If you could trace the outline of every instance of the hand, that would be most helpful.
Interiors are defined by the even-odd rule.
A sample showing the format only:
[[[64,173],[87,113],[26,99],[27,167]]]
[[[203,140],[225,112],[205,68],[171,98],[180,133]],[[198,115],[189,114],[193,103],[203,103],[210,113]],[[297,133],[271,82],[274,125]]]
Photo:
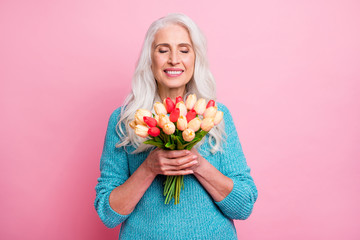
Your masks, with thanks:
[[[194,146],[190,151],[192,152],[190,153],[196,156],[197,156],[197,163],[192,166],[191,169],[195,173],[199,171],[201,167],[205,167],[206,164],[205,163],[207,160],[200,155],[200,154]]]
[[[187,150],[165,150],[157,148],[150,153],[144,162],[145,166],[153,173],[157,175],[159,174],[166,175],[185,175],[192,174],[195,172],[191,169],[194,165],[199,164],[197,160],[198,156]]]

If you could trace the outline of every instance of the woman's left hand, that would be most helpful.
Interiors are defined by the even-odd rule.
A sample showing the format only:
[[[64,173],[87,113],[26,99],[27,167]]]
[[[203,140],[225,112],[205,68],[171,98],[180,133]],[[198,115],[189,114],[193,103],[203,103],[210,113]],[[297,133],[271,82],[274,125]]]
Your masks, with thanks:
[[[189,151],[193,154],[197,156],[197,163],[193,165],[190,169],[193,170],[195,176],[201,184],[207,191],[211,195],[214,200],[218,202],[224,199],[231,191],[233,187],[233,180],[228,177],[224,175],[209,162],[203,157],[200,154],[195,148],[194,148]]]
[[[204,162],[207,161],[205,158],[203,158],[197,150],[196,148],[192,148],[190,151],[192,154],[197,156],[197,163],[190,167],[192,168],[189,169],[193,170],[194,173],[196,173],[200,168],[204,166]]]

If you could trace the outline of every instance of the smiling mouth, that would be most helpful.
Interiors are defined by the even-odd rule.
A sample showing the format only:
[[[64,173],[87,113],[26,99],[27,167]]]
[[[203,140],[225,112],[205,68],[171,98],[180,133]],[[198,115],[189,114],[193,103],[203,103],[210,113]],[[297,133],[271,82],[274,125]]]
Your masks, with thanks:
[[[185,71],[183,70],[165,70],[163,71],[167,74],[165,75],[172,76],[179,76]]]

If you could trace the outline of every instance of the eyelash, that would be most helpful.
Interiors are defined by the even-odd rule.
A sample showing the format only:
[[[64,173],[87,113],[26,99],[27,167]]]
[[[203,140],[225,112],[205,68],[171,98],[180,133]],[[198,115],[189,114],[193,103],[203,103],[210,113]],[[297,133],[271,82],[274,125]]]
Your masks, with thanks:
[[[164,53],[168,52],[168,50],[159,50],[160,53]],[[179,52],[185,53],[188,53],[190,51],[188,50],[183,50]]]

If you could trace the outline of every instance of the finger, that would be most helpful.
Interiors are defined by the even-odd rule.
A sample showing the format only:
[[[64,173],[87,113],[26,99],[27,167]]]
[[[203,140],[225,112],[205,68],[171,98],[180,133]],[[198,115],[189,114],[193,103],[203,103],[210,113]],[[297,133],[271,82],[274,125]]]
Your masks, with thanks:
[[[191,154],[191,152],[187,150],[164,150],[163,153],[164,155],[163,156],[167,158],[177,158],[186,156],[190,154]]]
[[[185,164],[181,165],[177,165],[175,166],[169,165],[161,167],[161,171],[164,172],[172,171],[189,170],[190,168],[198,163],[197,160],[192,160],[194,161],[191,161]]]
[[[197,156],[195,155],[185,155],[187,156],[177,158],[167,159],[166,163],[171,166],[181,166],[190,162],[197,159]]]
[[[174,176],[181,175],[187,175],[195,173],[192,171],[194,170],[182,170],[178,171],[168,171],[163,174],[164,175]]]

